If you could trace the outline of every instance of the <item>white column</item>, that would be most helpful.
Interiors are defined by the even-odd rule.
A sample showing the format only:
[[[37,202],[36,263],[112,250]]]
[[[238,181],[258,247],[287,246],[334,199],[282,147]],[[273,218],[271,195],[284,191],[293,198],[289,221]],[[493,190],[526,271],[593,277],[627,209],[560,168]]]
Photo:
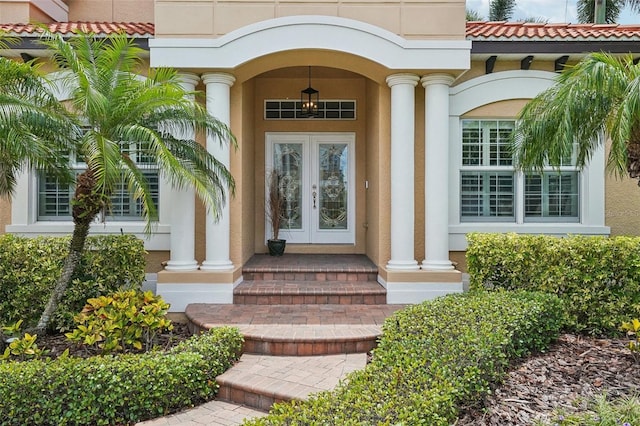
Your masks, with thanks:
[[[211,214],[206,215],[206,259],[199,269],[222,271],[233,269],[234,265],[230,259],[230,221],[229,196],[221,210],[220,219],[216,222]],[[230,125],[230,88],[236,80],[234,76],[224,73],[204,74],[202,78],[206,86],[206,106],[208,113],[227,125]],[[220,142],[216,137],[207,136],[207,150],[229,169],[230,163],[230,145],[224,141]]]
[[[424,270],[450,270],[454,269],[449,257],[448,206],[449,187],[448,178],[449,152],[449,88],[455,79],[447,74],[434,74],[422,77],[421,82],[425,90],[425,169],[425,258],[421,266]]]
[[[185,271],[198,269],[198,264],[195,258],[195,190],[191,187],[179,189],[166,185],[170,189],[170,193],[167,197],[173,206],[169,209],[170,213],[171,232],[170,237],[170,259],[164,269],[172,271]],[[200,79],[196,74],[188,73],[180,73],[181,85],[186,91],[193,92]],[[195,138],[195,133],[194,131],[187,135],[180,135],[180,137],[191,138]]]
[[[412,74],[397,74],[387,77],[386,81],[391,89],[391,258],[386,266],[388,270],[415,270],[419,269],[414,253],[414,161],[415,107],[415,90],[419,77]]]

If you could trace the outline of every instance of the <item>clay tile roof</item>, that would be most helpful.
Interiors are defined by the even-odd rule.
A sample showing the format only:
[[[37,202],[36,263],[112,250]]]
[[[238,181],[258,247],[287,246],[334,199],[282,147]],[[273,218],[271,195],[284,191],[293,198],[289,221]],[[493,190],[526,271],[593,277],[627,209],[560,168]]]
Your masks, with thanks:
[[[597,41],[633,41],[640,40],[640,24],[630,25],[606,24],[567,24],[545,23],[499,22],[487,22],[473,21],[466,24],[467,39],[479,41]]]
[[[85,32],[93,33],[97,35],[106,35],[123,31],[127,34],[134,37],[152,37],[154,33],[154,24],[150,23],[122,23],[100,22],[60,22],[56,23],[46,24],[52,33],[70,34],[77,30]],[[33,24],[0,24],[0,30],[11,35],[20,36],[37,35],[40,31],[38,26]]]
[[[489,22],[473,21],[466,23],[466,31],[467,39],[478,41],[629,41],[640,41],[640,25],[596,24],[529,23],[515,22]],[[48,24],[49,30],[55,33],[70,34],[77,30],[102,35],[123,31],[132,37],[147,38],[154,37],[154,24],[150,23],[75,22],[60,22]],[[39,31],[38,26],[31,24],[0,24],[0,30],[16,36],[23,36],[36,35]]]

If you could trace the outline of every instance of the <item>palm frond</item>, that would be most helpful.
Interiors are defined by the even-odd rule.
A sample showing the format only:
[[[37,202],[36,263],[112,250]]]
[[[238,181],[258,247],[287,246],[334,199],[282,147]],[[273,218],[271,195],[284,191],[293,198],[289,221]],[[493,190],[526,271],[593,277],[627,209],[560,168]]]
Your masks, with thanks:
[[[515,6],[515,0],[491,0],[489,4],[489,21],[508,21],[512,16]]]
[[[578,0],[576,5],[577,7],[577,14],[578,22],[583,23],[595,23],[595,4],[594,0]],[[611,24],[616,23],[620,15],[622,9],[627,0],[607,0],[605,14],[605,22]],[[632,0],[632,2],[637,2],[637,0]]]
[[[556,84],[536,97],[523,108],[514,135],[514,150],[517,165],[523,169],[539,169],[550,164],[559,164],[559,160],[575,150],[577,157],[577,167],[582,168],[588,164],[595,150],[609,137],[611,142],[607,169],[612,173],[619,176],[626,174],[628,148],[634,129],[639,129],[640,105],[640,70],[631,57],[617,58],[605,53],[595,53],[558,75]]]

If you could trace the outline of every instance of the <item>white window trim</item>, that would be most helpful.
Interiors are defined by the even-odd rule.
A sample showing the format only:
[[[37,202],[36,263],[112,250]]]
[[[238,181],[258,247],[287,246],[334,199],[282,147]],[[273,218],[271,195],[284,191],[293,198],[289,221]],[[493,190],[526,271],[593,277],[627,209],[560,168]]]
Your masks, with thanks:
[[[17,178],[16,190],[11,204],[12,208],[11,224],[6,226],[6,232],[29,237],[44,236],[66,236],[71,234],[74,226],[72,220],[58,221],[47,220],[43,221],[38,221],[38,185],[37,172],[30,170],[24,170]],[[153,233],[149,236],[145,235],[144,231],[146,224],[143,220],[137,221],[128,220],[124,221],[109,220],[103,224],[98,220],[91,225],[90,235],[121,234],[119,233],[133,234],[142,239],[147,250],[170,250],[169,238],[170,234],[170,226],[168,221],[170,216],[172,186],[165,180],[161,178],[160,185],[159,221],[153,227]]]
[[[512,232],[564,236],[568,234],[609,235],[611,229],[605,225],[605,173],[605,150],[602,146],[594,153],[590,163],[580,172],[580,203],[579,222],[554,222],[524,222],[524,197],[516,196],[516,222],[460,222],[460,176],[462,152],[461,136],[462,132],[461,120],[466,113],[476,108],[495,102],[513,99],[530,99],[554,84],[556,73],[541,71],[517,70],[488,74],[465,82],[450,89],[450,140],[449,174],[450,184],[449,209],[449,242],[451,251],[463,251],[467,249],[466,234],[472,232],[493,232],[497,233]],[[516,179],[516,194],[524,194],[523,179]],[[489,119],[512,119],[516,117],[483,117]]]
[[[37,171],[25,168],[17,177],[16,187],[11,204],[11,224],[6,225],[5,229],[7,233],[30,237],[43,236],[67,236],[71,234],[74,226],[72,220],[58,221],[38,221],[38,186]],[[146,224],[143,220],[109,221],[102,223],[98,220],[90,227],[90,235],[119,234],[123,233],[135,235],[143,240],[146,250],[170,250],[170,217],[172,193],[175,189],[161,177],[159,185],[160,202],[158,208],[158,221],[152,226],[152,234],[148,237],[144,232]],[[59,101],[69,100],[69,89],[59,83],[58,79],[64,71],[52,73],[48,76],[54,87],[55,94]]]

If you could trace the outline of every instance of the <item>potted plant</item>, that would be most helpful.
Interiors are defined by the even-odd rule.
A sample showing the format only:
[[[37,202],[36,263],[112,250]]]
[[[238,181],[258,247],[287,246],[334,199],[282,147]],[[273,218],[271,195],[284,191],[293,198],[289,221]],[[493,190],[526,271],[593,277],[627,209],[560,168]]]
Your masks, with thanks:
[[[273,170],[267,174],[267,198],[265,203],[267,217],[269,220],[271,228],[271,237],[267,242],[270,256],[282,256],[285,250],[286,240],[279,238],[279,233],[281,228],[281,224],[284,219],[285,209],[286,208],[284,195],[280,188],[280,183],[282,175],[278,170]]]

